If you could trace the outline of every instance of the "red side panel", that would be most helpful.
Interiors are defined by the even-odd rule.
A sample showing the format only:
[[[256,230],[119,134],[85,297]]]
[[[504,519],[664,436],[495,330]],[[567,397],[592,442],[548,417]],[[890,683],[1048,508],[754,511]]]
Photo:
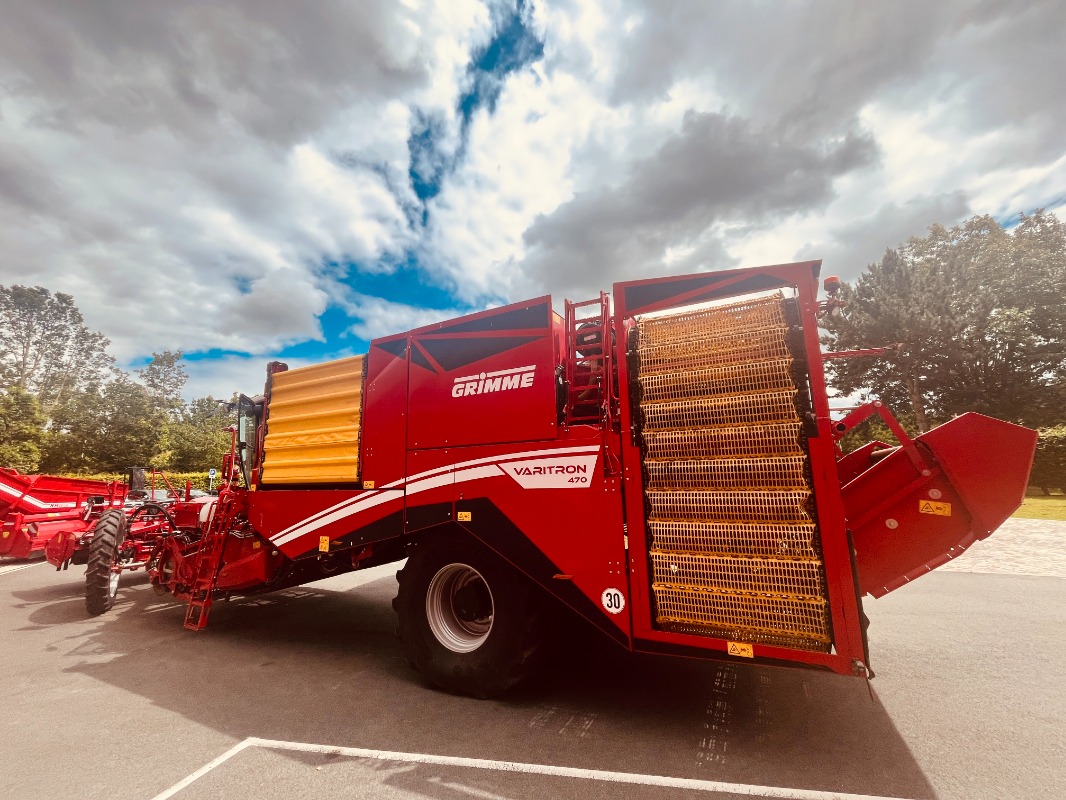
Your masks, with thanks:
[[[364,486],[382,487],[402,480],[406,473],[406,459],[405,446],[407,423],[408,362],[407,357],[408,345],[407,334],[372,341],[367,358],[367,373],[364,386],[361,434],[361,477]]]
[[[410,378],[408,448],[421,449],[466,445],[540,440],[556,436],[558,415],[556,403],[557,321],[551,311],[550,297],[544,297],[412,331],[410,335]]]
[[[402,487],[397,489],[373,490],[310,490],[306,489],[259,491],[250,494],[248,513],[251,524],[259,534],[271,540],[275,547],[291,559],[317,554],[323,537],[337,544],[329,547],[354,546],[401,535],[404,493]]]

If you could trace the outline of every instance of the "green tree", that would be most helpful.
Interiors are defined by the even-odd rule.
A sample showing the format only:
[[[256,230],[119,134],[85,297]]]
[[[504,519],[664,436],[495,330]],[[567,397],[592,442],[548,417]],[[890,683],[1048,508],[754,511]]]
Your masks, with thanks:
[[[983,215],[951,229],[934,224],[928,234],[887,252],[879,263],[870,265],[853,286],[844,285],[841,296],[849,304],[845,316],[826,320],[826,343],[833,349],[863,348],[899,343],[902,348],[882,358],[859,358],[833,362],[829,370],[835,387],[847,393],[869,390],[900,411],[908,409],[920,431],[963,411],[976,411],[1030,425],[1042,425],[1062,421],[1066,413],[1061,403],[1066,372],[1066,310],[1060,300],[1066,293],[1066,228],[1052,215],[1042,211],[1022,219],[1013,232],[1005,231],[993,218]]]
[[[138,375],[161,410],[169,414],[179,411],[182,406],[181,394],[188,379],[187,374],[182,363],[183,352],[179,350],[154,353],[151,362],[144,368],[138,371]]]
[[[45,435],[45,417],[36,398],[25,390],[14,387],[4,392],[0,392],[0,466],[17,469],[25,474],[37,471],[41,455],[41,445]]]
[[[131,466],[146,466],[160,453],[163,428],[155,401],[146,387],[124,374],[100,387],[77,393],[55,410],[42,464],[50,471],[99,472],[120,472]]]
[[[43,287],[0,286],[0,378],[4,386],[15,386],[35,394],[46,414],[74,393],[97,383],[114,369],[114,360],[106,351],[110,341],[100,333],[89,330],[70,295],[51,292]]]
[[[220,465],[222,453],[229,451],[230,434],[222,429],[236,422],[234,412],[221,412],[217,401],[209,396],[194,400],[183,407],[179,419],[170,425],[171,468],[180,471],[204,471]]]

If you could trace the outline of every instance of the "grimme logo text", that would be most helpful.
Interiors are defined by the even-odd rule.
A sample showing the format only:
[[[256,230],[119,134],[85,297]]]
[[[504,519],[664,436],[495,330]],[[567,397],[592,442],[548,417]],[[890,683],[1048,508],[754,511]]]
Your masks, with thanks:
[[[491,372],[472,376],[455,378],[451,393],[453,397],[458,398],[473,395],[531,387],[533,383],[535,365]]]
[[[549,466],[519,467],[515,469],[515,474],[524,476],[547,475],[572,474],[583,474],[587,473],[587,465],[583,464],[568,464],[570,465]]]

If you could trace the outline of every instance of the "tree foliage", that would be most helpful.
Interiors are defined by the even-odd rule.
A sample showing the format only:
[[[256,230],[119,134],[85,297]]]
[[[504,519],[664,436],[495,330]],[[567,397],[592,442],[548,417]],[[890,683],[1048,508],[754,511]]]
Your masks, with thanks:
[[[110,342],[100,333],[89,330],[71,295],[47,291],[44,287],[0,286],[0,466],[57,473],[120,472],[132,466],[149,466],[200,472],[217,466],[229,440],[220,429],[231,423],[227,415],[219,415],[217,403],[210,397],[186,403],[182,397],[187,379],[182,350],[153,353],[151,361],[134,376],[117,370],[107,348]]]
[[[181,409],[178,419],[171,424],[169,437],[171,450],[169,468],[181,471],[191,471],[202,468],[206,464],[212,466],[220,464],[222,454],[228,450],[230,443],[230,434],[222,429],[236,422],[235,412],[222,412],[214,399],[210,396],[189,402]]]
[[[1046,495],[1055,487],[1066,494],[1066,424],[1040,430],[1030,482],[1031,486],[1040,487]]]
[[[55,410],[42,464],[50,472],[122,471],[130,467],[151,464],[158,453],[164,431],[154,400],[146,388],[126,375],[121,375],[102,386],[75,394]]]
[[[99,332],[89,330],[70,295],[51,292],[43,287],[29,287],[15,285],[8,287],[0,286],[0,379],[5,387],[17,387],[35,395],[46,413],[69,398],[71,394],[100,382],[114,369],[114,359],[106,352],[110,341]]]
[[[1066,418],[1066,306],[1066,227],[1053,215],[1040,211],[1023,219],[1011,232],[988,216],[978,216],[955,228],[932,225],[928,235],[886,252],[879,263],[870,265],[853,286],[844,284],[841,297],[848,303],[846,315],[826,320],[826,343],[834,350],[866,348],[898,343],[902,348],[882,358],[854,358],[831,363],[832,384],[845,393],[869,390],[900,411],[909,410],[920,430],[969,410],[1033,426],[1054,424]]]
[[[41,455],[41,445],[45,435],[44,427],[46,419],[36,398],[28,392],[16,386],[0,394],[0,466],[17,469],[25,474],[37,471]]]
[[[151,362],[144,368],[138,371],[138,375],[161,412],[168,414],[176,412],[182,407],[182,391],[187,381],[188,376],[182,363],[183,352],[179,350],[154,353]]]

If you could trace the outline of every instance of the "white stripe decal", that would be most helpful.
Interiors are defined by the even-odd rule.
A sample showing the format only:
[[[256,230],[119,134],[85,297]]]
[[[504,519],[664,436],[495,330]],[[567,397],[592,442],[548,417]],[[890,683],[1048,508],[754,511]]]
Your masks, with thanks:
[[[439,472],[461,469],[480,464],[499,463],[536,456],[542,456],[559,455],[571,453],[578,454],[597,452],[601,449],[599,445],[586,445],[582,446],[526,451],[476,459],[436,468],[428,471],[410,476],[406,479],[408,483]],[[389,485],[402,485],[402,480]]]
[[[403,499],[403,495],[399,493],[379,493],[371,497],[366,498],[358,504],[338,509],[327,515],[319,518],[314,522],[290,533],[277,535],[271,539],[279,546],[332,523],[390,501]]]
[[[591,781],[687,790],[759,798],[776,798],[780,800],[902,800],[901,798],[857,794],[833,790],[819,790],[746,784],[702,779],[622,772],[542,764],[453,756],[380,750],[264,739],[250,737],[231,748],[220,756],[158,795],[152,800],[167,800],[231,758],[249,747],[257,747],[276,750],[334,755],[387,762],[410,763],[587,780]]]
[[[506,474],[496,465],[483,465],[427,478],[407,485],[405,495],[390,495],[383,493],[377,497],[375,502],[339,511],[298,531],[290,533],[272,540],[280,546],[317,530],[322,527],[390,500],[402,500],[404,496],[410,496],[453,483],[458,483],[492,477],[496,477]]]
[[[584,445],[568,447],[526,451],[470,460],[436,468],[385,484],[380,489],[402,488],[406,482],[408,489],[407,494],[411,493],[410,488],[413,483],[429,476],[456,471],[477,465],[493,463],[501,463],[536,456],[547,456],[567,454],[581,454],[599,452],[600,445]],[[399,498],[386,497],[376,502],[364,504],[373,497],[380,497],[380,490],[372,490],[372,494],[360,494],[314,514],[276,533],[271,540],[280,545],[329,523],[315,524],[327,516],[330,522],[376,506],[390,499]],[[351,512],[336,517],[335,512],[349,507]]]
[[[44,502],[29,494],[24,495],[21,490],[15,489],[0,480],[0,492],[7,494],[17,499],[21,497],[21,501],[44,510],[73,509],[79,505],[75,502],[51,503]]]

